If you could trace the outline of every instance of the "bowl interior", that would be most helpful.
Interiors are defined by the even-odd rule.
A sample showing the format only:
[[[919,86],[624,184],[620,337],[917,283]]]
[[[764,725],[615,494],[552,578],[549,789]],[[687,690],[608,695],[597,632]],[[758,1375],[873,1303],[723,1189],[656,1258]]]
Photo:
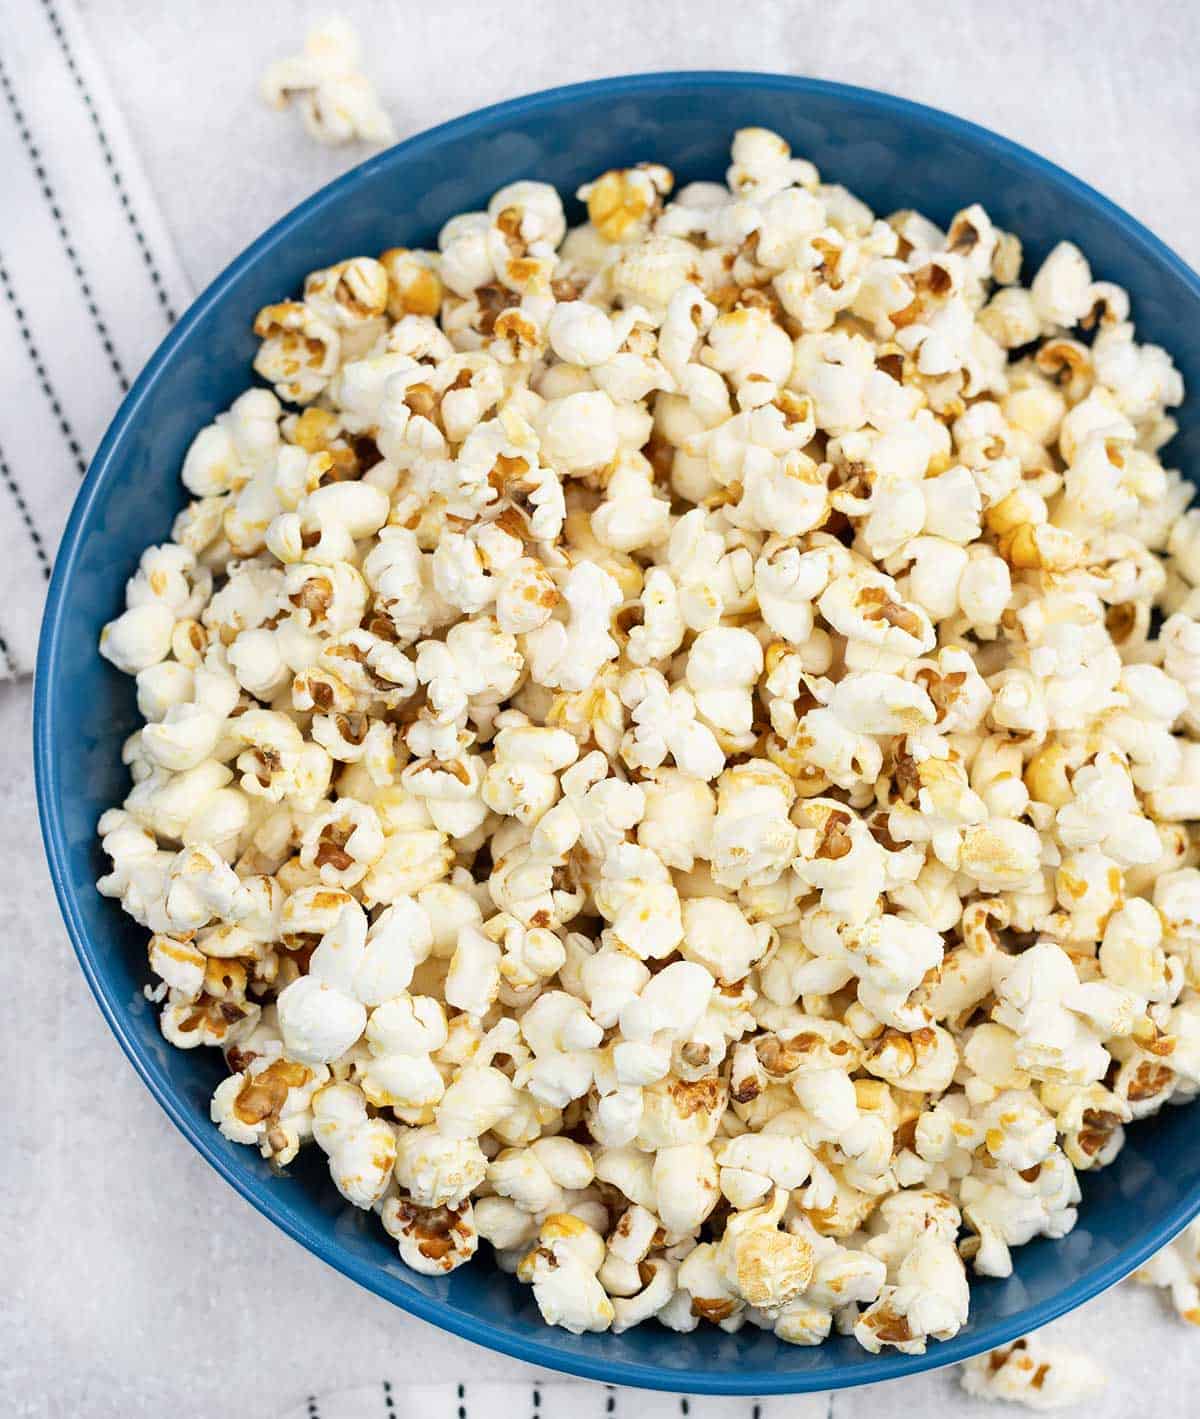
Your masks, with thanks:
[[[137,723],[132,682],[98,657],[99,627],[122,607],[122,587],[146,544],[165,539],[183,499],[178,469],[192,435],[250,383],[251,321],[259,306],[297,291],[306,272],[351,254],[433,244],[439,226],[454,213],[481,207],[499,185],[526,175],[551,182],[566,194],[603,169],[646,159],[666,162],[681,181],[722,176],[733,130],[752,123],[777,129],[831,181],[842,182],[881,213],[913,205],[942,223],[973,199],[1024,241],[1027,273],[1059,238],[1070,237],[1087,253],[1097,274],[1129,288],[1140,336],[1167,346],[1191,388],[1200,388],[1200,288],[1194,275],[1132,220],[1067,175],[1013,145],[943,114],[862,90],[777,76],[680,74],[607,81],[537,95],[456,121],[383,154],[310,200],[263,237],[205,293],[166,341],[123,406],[86,479],[59,555],[43,636],[37,691],[36,750],[43,824],[56,889],[88,980],[123,1046],[169,1114],[207,1158],[255,1205],[317,1254],[384,1296],[465,1337],[539,1363],[615,1382],[679,1390],[760,1393],[821,1389],[881,1379],[956,1360],[1033,1328],[1108,1284],[1149,1254],[1200,1206],[1200,1132],[1181,1109],[1134,1127],[1116,1164],[1083,1182],[1085,1196],[1077,1229],[1062,1242],[1039,1241],[1018,1250],[1013,1277],[974,1285],[970,1326],[922,1357],[871,1356],[843,1337],[811,1350],[787,1346],[754,1329],[730,1336],[708,1326],[686,1337],[649,1325],[622,1336],[574,1336],[542,1327],[530,1291],[482,1261],[443,1279],[421,1277],[404,1268],[376,1219],[343,1203],[319,1158],[308,1156],[279,1179],[252,1150],[225,1141],[208,1121],[208,1099],[221,1071],[216,1052],[181,1052],[166,1044],[141,989],[147,978],[144,933],[92,887],[104,864],[93,834],[98,815],[128,791],[120,744]],[[1200,453],[1200,406],[1185,404],[1168,463],[1191,472]]]

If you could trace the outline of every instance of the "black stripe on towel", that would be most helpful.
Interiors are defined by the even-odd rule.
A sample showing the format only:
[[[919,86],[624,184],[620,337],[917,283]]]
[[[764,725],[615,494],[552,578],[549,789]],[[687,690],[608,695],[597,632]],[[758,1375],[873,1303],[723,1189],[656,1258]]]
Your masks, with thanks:
[[[42,538],[33,521],[31,514],[17,483],[0,448],[0,477],[9,491],[16,505],[20,517],[28,533],[37,559],[45,579],[49,580],[51,573],[51,564]]]
[[[0,86],[3,90],[19,134],[53,219],[93,324],[108,358],[109,364],[123,393],[128,390],[129,383],[114,347],[106,324],[99,312],[94,296],[75,248],[67,231],[63,216],[40,154],[0,56]]]
[[[33,367],[44,395],[49,403],[64,439],[71,453],[79,473],[84,474],[87,466],[83,453],[50,380],[30,331],[23,309],[17,299],[6,267],[0,257],[0,288],[13,311],[26,352]]]
[[[17,668],[11,654],[7,642],[1,634],[0,637],[0,654],[9,675],[17,675]]]
[[[394,1419],[396,1411],[392,1394],[392,1388],[389,1381],[383,1380],[382,1386],[387,1419]]]
[[[58,13],[52,0],[42,0],[42,4],[67,67],[78,91],[98,140],[103,160],[112,180],[119,202],[139,249],[155,292],[168,324],[174,324],[177,316],[170,303],[162,277],[126,191],[125,186],[91,96],[77,66]]]

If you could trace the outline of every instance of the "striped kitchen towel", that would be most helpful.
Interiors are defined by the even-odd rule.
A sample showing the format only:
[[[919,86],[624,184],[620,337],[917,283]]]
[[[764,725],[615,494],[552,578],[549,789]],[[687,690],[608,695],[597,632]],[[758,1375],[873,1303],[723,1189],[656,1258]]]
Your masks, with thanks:
[[[0,170],[5,188],[0,203],[0,367],[4,378],[0,406],[0,557],[5,571],[0,609],[0,679],[27,673],[33,668],[43,600],[59,535],[88,462],[130,382],[190,299],[189,288],[118,109],[71,0],[0,0]]]
[[[831,1394],[817,1394],[758,1399],[687,1396],[613,1387],[581,1381],[456,1383],[417,1385],[384,1381],[309,1397],[282,1414],[279,1419],[827,1419],[831,1409]]]

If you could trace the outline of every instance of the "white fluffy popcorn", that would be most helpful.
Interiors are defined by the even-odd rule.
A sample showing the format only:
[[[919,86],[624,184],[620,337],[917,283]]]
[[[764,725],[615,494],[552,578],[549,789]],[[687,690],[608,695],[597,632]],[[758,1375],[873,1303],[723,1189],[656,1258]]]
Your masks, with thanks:
[[[392,121],[380,104],[371,80],[358,70],[362,47],[358,36],[346,20],[337,16],[313,27],[306,37],[303,54],[273,63],[263,76],[261,87],[264,100],[274,108],[284,108],[294,99],[298,100],[305,128],[314,139],[325,144],[340,144],[356,140],[382,144],[394,143],[396,135]]]
[[[482,1239],[532,1292],[545,1321],[575,1331],[760,1326],[789,1344],[818,1344],[834,1331],[915,1354],[967,1323],[969,1274],[1009,1276],[1017,1247],[1075,1226],[1083,1173],[1112,1162],[1135,1120],[1200,1093],[1200,742],[1200,537],[1181,479],[1158,461],[1183,386],[1164,350],[1137,342],[1127,298],[1064,242],[1022,288],[1018,244],[973,203],[941,230],[911,211],[879,218],[762,128],[736,134],[727,181],[686,187],[654,163],[605,173],[579,191],[589,219],[569,232],[559,194],[524,177],[444,225],[433,249],[350,255],[257,316],[262,379],[198,432],[181,468],[190,501],[168,542],[146,549],[101,637],[101,654],[134,680],[142,725],[122,746],[132,788],[97,826],[111,866],[98,885],[144,928],[164,1037],[179,1047],[219,1046],[229,1068],[211,1103],[219,1130],[282,1165],[315,1141],[345,1199],[377,1214],[408,1267],[436,1277],[472,1260]],[[274,97],[296,96],[317,136],[386,135],[346,34],[334,25],[271,74]],[[970,1391],[1046,1406],[1085,1391],[1084,1369],[1030,1340],[969,1368]],[[1185,1316],[1200,1310],[1191,1231],[1144,1268]]]
[[[380,1199],[390,1182],[396,1158],[396,1143],[393,1127],[385,1119],[368,1117],[366,1099],[351,1085],[337,1084],[319,1092],[313,1102],[313,1137],[328,1155],[332,1178],[342,1195],[359,1207],[369,1208]]]
[[[1193,1221],[1170,1243],[1162,1249],[1134,1274],[1134,1279],[1144,1284],[1161,1288],[1168,1292],[1172,1306],[1182,1319],[1192,1324],[1200,1324],[1200,1222]]]
[[[962,1388],[973,1397],[1006,1401],[1039,1411],[1072,1407],[1098,1395],[1106,1384],[1106,1376],[1098,1364],[1087,1355],[1030,1336],[1001,1349],[975,1357],[964,1364],[959,1371]]]

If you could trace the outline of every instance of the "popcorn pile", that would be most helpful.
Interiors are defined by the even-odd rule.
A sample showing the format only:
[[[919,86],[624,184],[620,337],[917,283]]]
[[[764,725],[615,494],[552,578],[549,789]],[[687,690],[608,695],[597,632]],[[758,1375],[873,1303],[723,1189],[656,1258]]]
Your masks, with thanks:
[[[1164,350],[1135,342],[1127,298],[1064,242],[1023,288],[1020,244],[972,204],[943,230],[911,210],[880,219],[768,131],[738,132],[726,183],[674,184],[658,164],[607,172],[580,190],[589,221],[569,231],[555,190],[520,180],[442,228],[436,252],[395,249],[312,273],[302,295],[259,312],[256,387],[196,436],[181,472],[192,498],[165,545],[148,548],[100,649],[135,680],[144,726],[125,743],[133,789],[98,825],[113,869],[98,884],[145,928],[168,1040],[223,1049],[230,1071],[211,1104],[221,1132],[284,1166],[314,1139],[348,1201],[374,1210],[412,1268],[449,1273],[487,1240],[553,1325],[617,1333],[652,1317],[673,1328],[760,1326],[797,1345],[851,1332],[864,1347],[917,1353],[967,1320],[968,1274],[1008,1275],[1012,1247],[1073,1228],[1081,1173],[1114,1160],[1129,1122],[1200,1090],[1200,869],[1188,823],[1200,816],[1200,529],[1182,478],[1159,463],[1183,386]]]

